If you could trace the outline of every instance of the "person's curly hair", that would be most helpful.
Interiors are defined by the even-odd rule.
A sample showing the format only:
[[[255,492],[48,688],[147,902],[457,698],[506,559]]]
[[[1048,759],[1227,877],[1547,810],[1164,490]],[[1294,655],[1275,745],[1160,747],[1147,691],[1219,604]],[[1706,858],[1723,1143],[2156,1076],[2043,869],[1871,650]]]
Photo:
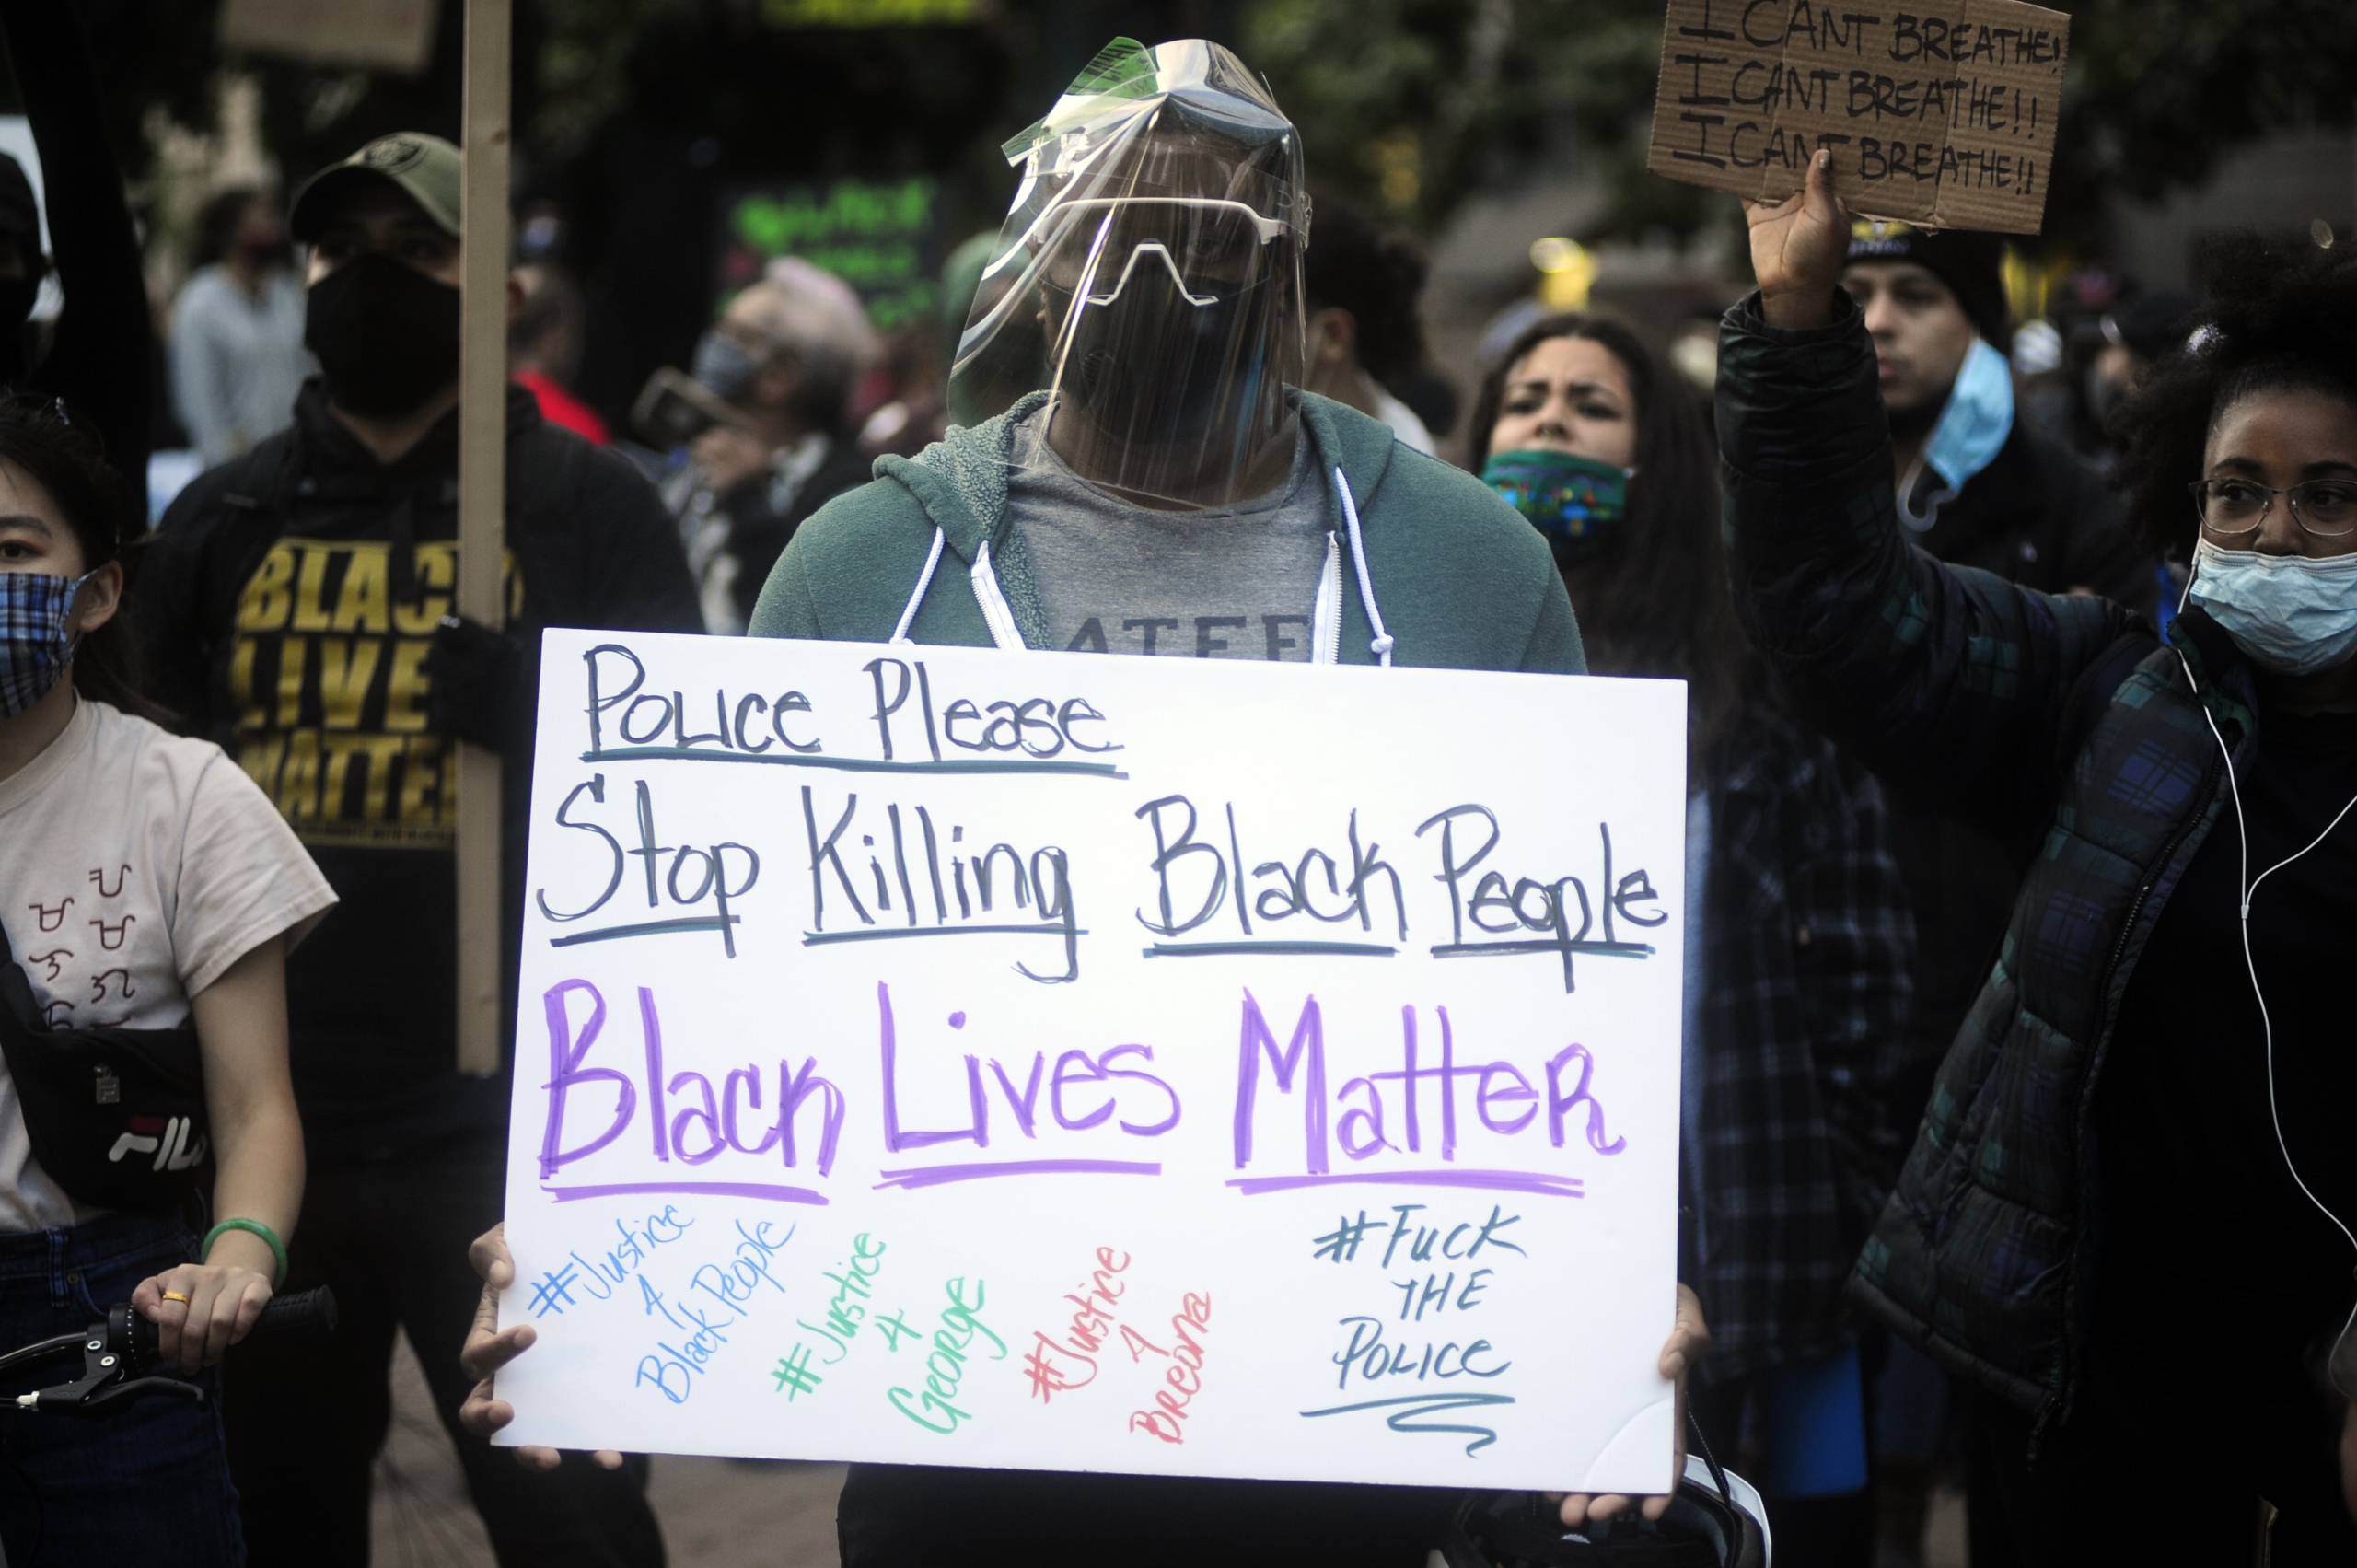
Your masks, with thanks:
[[[2234,402],[2258,390],[2317,390],[2357,405],[2357,254],[2305,244],[2271,243],[2244,232],[2218,240],[2205,257],[2206,300],[2182,348],[2154,364],[2109,424],[2123,456],[2114,477],[2148,546],[2173,559],[2184,556],[2199,529],[2188,487],[2202,476],[2205,447],[2215,420]]]

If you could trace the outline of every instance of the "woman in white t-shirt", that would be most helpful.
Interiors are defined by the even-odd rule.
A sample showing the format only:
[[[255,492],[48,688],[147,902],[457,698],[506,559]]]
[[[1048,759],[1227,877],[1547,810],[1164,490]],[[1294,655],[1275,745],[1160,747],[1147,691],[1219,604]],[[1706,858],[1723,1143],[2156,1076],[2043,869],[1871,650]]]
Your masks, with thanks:
[[[207,1129],[217,1165],[210,1194],[215,1227],[201,1244],[178,1215],[99,1208],[76,1200],[36,1160],[16,1082],[0,1067],[0,1350],[84,1328],[125,1298],[157,1327],[162,1365],[198,1376],[250,1330],[280,1279],[303,1184],[303,1149],[287,1066],[284,958],[335,898],[270,800],[215,745],[176,737],[136,713],[117,617],[125,586],[119,544],[126,513],[93,440],[59,404],[0,402],[0,931],[29,984],[35,1028],[168,1029],[192,1022],[200,1046]],[[0,1546],[10,1562],[168,1562],[176,1568],[244,1561],[216,1407],[152,1399],[104,1423],[17,1417],[0,1434]]]

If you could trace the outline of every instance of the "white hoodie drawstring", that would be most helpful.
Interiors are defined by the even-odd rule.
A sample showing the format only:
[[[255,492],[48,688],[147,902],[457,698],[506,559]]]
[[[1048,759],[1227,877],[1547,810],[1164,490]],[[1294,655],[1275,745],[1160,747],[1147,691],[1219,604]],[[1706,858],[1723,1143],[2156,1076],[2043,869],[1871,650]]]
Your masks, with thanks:
[[[979,545],[970,579],[995,645],[1002,649],[1020,651],[1026,646],[991,565],[988,543]],[[937,526],[923,569],[889,639],[892,644],[909,644],[911,629],[938,567],[946,543],[946,532]]]
[[[1333,470],[1333,483],[1344,514],[1362,605],[1374,633],[1368,647],[1382,667],[1389,667],[1396,641],[1385,626],[1369,574],[1355,499],[1341,467]],[[997,646],[1018,651],[1026,646],[991,564],[986,540],[979,546],[970,576],[980,606]],[[946,541],[946,533],[937,526],[923,569],[889,639],[894,645],[910,642],[909,633],[937,569]],[[1325,591],[1319,593],[1319,620],[1330,613],[1339,621],[1339,607],[1330,605]]]
[[[979,542],[970,575],[975,596],[997,647],[1004,651],[1024,651],[1028,647],[993,569],[988,540]]]
[[[937,526],[924,566],[888,641],[893,644],[905,644],[911,641],[909,632],[933,579],[946,542],[946,533]]]
[[[1334,484],[1344,512],[1361,599],[1374,634],[1369,646],[1382,667],[1389,667],[1396,640],[1387,633],[1376,598],[1364,549],[1360,522],[1353,497],[1341,469],[1338,466],[1333,471]]]

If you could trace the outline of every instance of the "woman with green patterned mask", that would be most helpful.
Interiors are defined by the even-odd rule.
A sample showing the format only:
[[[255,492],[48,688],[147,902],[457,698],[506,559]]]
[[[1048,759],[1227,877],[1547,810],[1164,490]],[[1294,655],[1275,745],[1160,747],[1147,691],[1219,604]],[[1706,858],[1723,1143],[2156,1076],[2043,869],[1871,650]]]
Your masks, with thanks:
[[[1608,319],[1573,314],[1545,319],[1525,331],[1493,366],[1478,392],[1469,432],[1471,465],[1546,538],[1568,586],[1594,672],[1682,678],[1690,681],[1698,746],[1716,738],[1732,701],[1744,648],[1723,583],[1714,458],[1697,399],[1627,328]]]
[[[1636,411],[1629,367],[1599,339],[1566,331],[1539,338],[1510,360],[1490,426],[1484,476],[1542,532],[1566,569],[1599,557],[1617,541],[1625,513],[1637,437]]]
[[[1689,718],[1687,964],[1682,1098],[1680,1278],[1695,1287],[1713,1315],[1713,1354],[1697,1372],[1692,1407],[1708,1440],[1730,1447],[1748,1433],[1780,1548],[1790,1560],[1842,1568],[1874,1539],[1862,1363],[1839,1293],[1894,1168],[1859,1151],[1888,1151],[1912,1114],[1890,1095],[1914,949],[1910,906],[1887,845],[1879,788],[1780,703],[1739,630],[1726,585],[1714,453],[1694,393],[1623,326],[1591,316],[1562,316],[1532,325],[1508,350],[1481,387],[1472,424],[1473,460],[1484,478],[1549,541],[1577,612],[1592,673],[1686,680]]]

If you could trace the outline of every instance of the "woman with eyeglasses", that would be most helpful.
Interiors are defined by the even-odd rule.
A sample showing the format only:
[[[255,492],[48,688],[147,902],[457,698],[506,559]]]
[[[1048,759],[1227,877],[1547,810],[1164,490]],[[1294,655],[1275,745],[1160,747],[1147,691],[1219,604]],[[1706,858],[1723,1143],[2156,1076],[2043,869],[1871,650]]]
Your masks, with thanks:
[[[1878,768],[2036,849],[1998,962],[1940,1074],[1917,1144],[1858,1270],[1863,1304],[1959,1375],[1972,1392],[1972,1542],[1975,1563],[2251,1562],[2268,1504],[2277,1568],[2357,1560],[2337,1461],[2345,1412],[2357,1225],[2357,1065],[2343,963],[2357,920],[2357,261],[2340,252],[2224,244],[2194,343],[2153,371],[2121,422],[2131,436],[2118,478],[2155,546],[2192,545],[2193,575],[2167,640],[2107,600],[2038,595],[1909,550],[1897,528],[1872,345],[1837,283],[1849,226],[1821,154],[1801,194],[1747,207],[1759,291],[1726,317],[1718,404],[1737,600],[1754,636],[1813,714]]]

